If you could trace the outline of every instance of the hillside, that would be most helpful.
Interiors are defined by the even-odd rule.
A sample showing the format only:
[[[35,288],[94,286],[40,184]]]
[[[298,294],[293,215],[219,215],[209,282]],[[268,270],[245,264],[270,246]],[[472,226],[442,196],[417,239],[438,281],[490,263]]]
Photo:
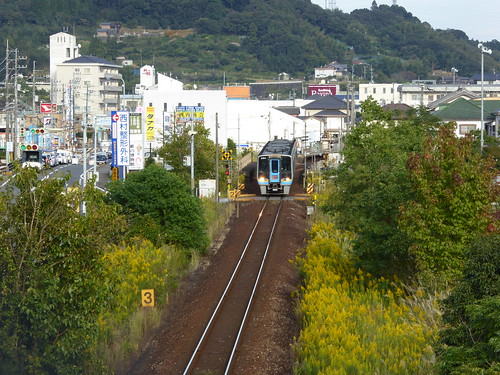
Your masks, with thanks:
[[[336,10],[325,10],[307,0],[216,0],[208,2],[201,0],[91,0],[87,1],[51,0],[5,0],[0,15],[0,36],[4,51],[7,38],[10,46],[37,62],[37,67],[48,66],[48,41],[51,34],[65,29],[75,34],[82,45],[82,53],[95,55],[112,61],[119,56],[124,56],[138,64],[154,64],[158,71],[167,72],[185,81],[221,82],[224,74],[232,82],[276,77],[279,72],[286,72],[297,78],[310,78],[316,67],[335,61],[350,65],[356,60],[373,65],[376,82],[416,78],[430,78],[433,70],[449,71],[455,66],[463,76],[469,76],[480,71],[480,61],[477,43],[460,30],[436,30],[399,6],[381,5],[373,9],[356,10],[349,14]],[[115,39],[103,42],[94,38],[100,22],[119,22],[124,29],[141,27],[172,32],[157,36],[128,37],[117,43]],[[500,42],[495,40],[486,44],[494,51],[492,56],[485,56],[486,71],[500,70]],[[187,29],[195,31],[179,35],[172,31]]]

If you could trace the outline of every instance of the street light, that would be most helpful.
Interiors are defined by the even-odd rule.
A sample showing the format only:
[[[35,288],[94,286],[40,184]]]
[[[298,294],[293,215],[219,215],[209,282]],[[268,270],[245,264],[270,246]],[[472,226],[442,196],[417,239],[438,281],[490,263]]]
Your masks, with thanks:
[[[486,48],[482,43],[478,43],[478,48],[480,49],[481,55],[481,116],[480,149],[481,153],[482,153],[484,145],[484,137],[483,132],[484,134],[484,53],[491,54],[493,50]]]

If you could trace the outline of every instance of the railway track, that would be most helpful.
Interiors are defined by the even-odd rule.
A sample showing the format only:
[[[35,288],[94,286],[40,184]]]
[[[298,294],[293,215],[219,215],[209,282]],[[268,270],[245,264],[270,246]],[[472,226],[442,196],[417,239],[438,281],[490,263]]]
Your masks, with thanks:
[[[191,356],[182,373],[184,375],[213,374],[231,374],[233,362],[237,354],[237,348],[244,334],[246,320],[251,312],[253,299],[258,291],[258,286],[271,245],[276,225],[279,219],[283,201],[273,202],[266,200],[255,224],[243,248],[239,250],[241,254],[232,274],[210,318],[206,324],[202,334],[193,351]]]

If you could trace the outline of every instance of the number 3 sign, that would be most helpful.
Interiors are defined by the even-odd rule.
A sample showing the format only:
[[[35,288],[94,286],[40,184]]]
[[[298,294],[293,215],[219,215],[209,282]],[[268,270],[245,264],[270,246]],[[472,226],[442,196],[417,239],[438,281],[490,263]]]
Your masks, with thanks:
[[[142,299],[142,306],[145,307],[154,307],[154,289],[145,289],[141,291],[142,296],[141,301]]]

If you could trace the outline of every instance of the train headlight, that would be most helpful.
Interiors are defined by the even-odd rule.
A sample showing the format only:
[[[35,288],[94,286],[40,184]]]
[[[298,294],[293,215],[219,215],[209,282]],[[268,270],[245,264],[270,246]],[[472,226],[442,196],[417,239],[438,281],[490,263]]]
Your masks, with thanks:
[[[268,179],[264,177],[259,177],[258,182],[265,183],[263,182],[268,182]]]

